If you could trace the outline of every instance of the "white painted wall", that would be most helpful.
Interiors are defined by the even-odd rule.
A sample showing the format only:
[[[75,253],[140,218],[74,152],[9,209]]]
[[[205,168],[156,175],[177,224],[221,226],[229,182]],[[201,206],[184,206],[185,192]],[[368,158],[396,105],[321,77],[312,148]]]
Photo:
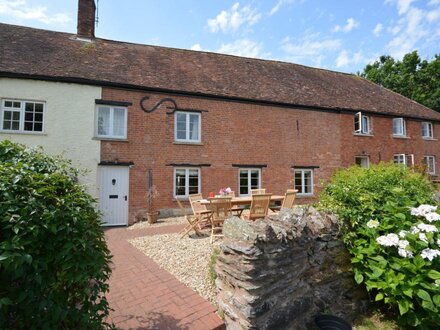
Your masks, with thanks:
[[[76,167],[89,170],[86,174],[80,178],[80,183],[85,184],[89,192],[95,197],[99,196],[97,188],[97,170],[100,159],[100,140],[94,140],[94,121],[95,99],[101,99],[101,88],[93,86],[21,79],[0,78],[0,98],[8,98],[41,101],[46,101],[45,130],[44,134],[32,134],[4,133],[0,131],[0,140],[8,139],[31,146],[42,146],[47,153],[54,154],[61,154],[65,157],[71,159]]]

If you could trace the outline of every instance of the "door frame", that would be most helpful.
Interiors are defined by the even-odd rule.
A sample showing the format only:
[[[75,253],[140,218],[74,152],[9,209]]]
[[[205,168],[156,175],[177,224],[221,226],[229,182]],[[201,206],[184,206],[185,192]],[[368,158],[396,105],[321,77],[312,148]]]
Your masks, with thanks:
[[[126,219],[125,223],[121,223],[115,224],[107,223],[102,220],[101,226],[105,227],[120,226],[128,226],[129,220],[130,198],[130,170],[131,166],[129,165],[123,164],[99,164],[98,168],[99,168],[98,174],[99,184],[98,182],[99,192],[99,210],[102,215],[101,209],[102,187],[103,189],[102,180],[102,172],[101,174],[102,169],[109,168],[124,168],[126,169],[127,177],[127,208]]]

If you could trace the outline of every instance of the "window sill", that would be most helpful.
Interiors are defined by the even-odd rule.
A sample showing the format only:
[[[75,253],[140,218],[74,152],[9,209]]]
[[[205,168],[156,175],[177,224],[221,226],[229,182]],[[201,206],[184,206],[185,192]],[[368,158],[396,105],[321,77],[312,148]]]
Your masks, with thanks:
[[[408,136],[396,135],[392,135],[393,138],[402,139],[412,139]]]
[[[297,194],[296,197],[299,198],[313,198],[314,196],[314,194]]]
[[[34,135],[43,136],[47,136],[47,133],[43,132],[36,132],[18,131],[8,131],[0,130],[0,134],[11,134],[28,135]]]
[[[126,142],[130,141],[126,138],[118,138],[112,137],[114,138],[110,137],[93,137],[92,140],[96,140],[111,141]]]
[[[355,136],[370,137],[374,137],[374,135],[369,133],[370,134],[359,133],[353,132],[354,137]]]
[[[174,141],[173,144],[178,145],[188,145],[203,146],[204,144],[200,142],[190,142],[178,141]]]
[[[421,138],[425,141],[438,141],[438,139],[425,137],[423,137]]]

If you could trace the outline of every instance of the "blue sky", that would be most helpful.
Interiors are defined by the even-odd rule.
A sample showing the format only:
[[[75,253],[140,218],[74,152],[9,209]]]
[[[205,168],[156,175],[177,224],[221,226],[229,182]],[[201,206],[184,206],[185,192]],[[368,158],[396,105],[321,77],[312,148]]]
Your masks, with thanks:
[[[407,52],[418,50],[422,58],[429,59],[440,52],[440,0],[297,0],[240,0],[234,1],[208,0],[159,0],[99,0],[99,21],[95,35],[103,38],[172,47],[215,52],[291,62],[345,72],[357,72],[384,53],[400,59]],[[31,0],[0,0],[0,22],[75,33],[76,27],[77,1]]]

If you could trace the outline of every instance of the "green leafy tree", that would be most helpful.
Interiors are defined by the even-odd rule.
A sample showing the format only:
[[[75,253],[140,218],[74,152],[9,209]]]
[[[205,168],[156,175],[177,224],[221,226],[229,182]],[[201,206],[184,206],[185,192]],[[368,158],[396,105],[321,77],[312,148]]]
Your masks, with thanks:
[[[416,50],[405,55],[401,61],[397,61],[390,56],[382,56],[372,64],[368,64],[359,75],[367,79],[407,97],[420,103],[430,108],[440,112],[440,55],[435,55],[431,61],[423,60],[422,61]]]
[[[4,140],[0,145],[0,329],[99,329],[110,326],[104,322],[109,312],[109,307],[104,295],[108,288],[107,282],[111,270],[109,266],[110,256],[100,224],[100,218],[95,207],[95,201],[76,181],[77,171],[66,161],[58,157],[49,156],[36,149],[31,149]]]

